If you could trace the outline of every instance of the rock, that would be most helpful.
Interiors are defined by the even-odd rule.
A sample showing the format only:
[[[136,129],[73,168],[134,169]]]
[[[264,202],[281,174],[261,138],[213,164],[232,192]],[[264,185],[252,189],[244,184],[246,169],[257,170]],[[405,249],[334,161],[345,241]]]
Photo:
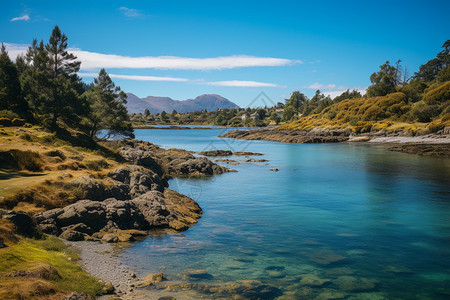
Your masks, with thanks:
[[[233,155],[240,156],[260,156],[264,155],[263,153],[247,152],[234,152]]]
[[[129,189],[129,196],[133,198],[137,197],[149,191],[154,190],[162,192],[164,188],[168,186],[167,181],[162,179],[158,174],[152,171],[141,166],[125,166],[117,169],[113,172],[108,175],[110,178],[128,185]]]
[[[318,300],[325,300],[338,299],[342,299],[346,297],[348,295],[345,293],[334,290],[329,289],[320,293],[315,299]]]
[[[85,240],[85,234],[75,231],[71,229],[69,229],[64,231],[58,236],[61,238],[70,241],[81,241]]]
[[[109,282],[105,284],[102,289],[102,293],[105,294],[113,294],[115,290],[115,288],[111,282]]]
[[[117,235],[113,234],[106,234],[100,239],[104,242],[109,243],[115,243],[119,242],[119,237],[118,239]]]
[[[307,275],[302,275],[302,280],[301,278],[300,283],[301,285],[316,286],[321,286],[326,283],[330,281],[329,279],[322,279],[313,274],[305,274]]]
[[[268,170],[270,171],[274,171],[278,172],[280,170],[277,168],[272,168]]]
[[[72,292],[64,298],[62,299],[65,300],[94,300],[94,298],[88,294],[87,293],[77,292]]]
[[[77,178],[66,184],[67,188],[75,188],[82,193],[82,197],[88,199],[96,201],[102,201],[108,198],[114,198],[122,200],[130,199],[130,187],[123,183],[109,179],[109,178],[102,181],[91,178],[87,176]]]
[[[376,282],[373,280],[365,278],[358,278],[351,276],[340,276],[335,280],[333,280],[333,284],[338,285],[341,290],[348,291],[362,291],[371,290],[375,288],[375,286]]]
[[[320,249],[322,250],[315,251],[307,254],[310,260],[322,265],[327,265],[341,261],[346,259],[347,258],[338,254],[332,250],[328,249]]]
[[[128,161],[136,165],[143,166],[150,169],[154,171],[160,175],[162,175],[161,168],[157,162],[155,155],[151,151],[147,151],[142,148],[137,148],[126,146],[121,149],[120,154]]]
[[[212,157],[219,156],[229,156],[233,155],[232,151],[228,150],[211,150],[207,151],[203,151],[198,153],[198,154],[206,156],[214,156]]]
[[[204,269],[187,269],[189,270],[185,270],[181,276],[182,279],[185,280],[191,281],[202,280],[206,280],[213,279],[213,276],[210,274]]]
[[[13,223],[16,228],[17,233],[24,236],[29,237],[33,237],[36,233],[36,228],[35,224],[30,216],[24,212],[20,211],[10,211],[3,215],[3,218],[8,220],[12,223]]]
[[[218,165],[212,162],[208,159],[204,157],[193,157],[186,160],[177,159],[170,162],[168,166],[170,174],[181,175],[208,175],[221,174],[228,171],[228,169],[224,167]]]
[[[196,223],[201,216],[202,210],[195,201],[188,197],[166,188],[163,193],[156,191],[150,191],[132,200],[121,201],[113,198],[102,201],[81,200],[62,209],[58,209],[36,214],[34,218],[41,228],[50,233],[60,233],[61,238],[72,240],[80,240],[90,238],[89,235],[99,238],[108,239],[108,242],[127,242],[135,240],[135,237],[146,235],[145,231],[154,228],[170,228],[181,231]],[[103,237],[107,233],[114,234],[115,238]],[[123,230],[135,230],[127,232]],[[99,231],[104,234],[98,235]]]
[[[162,273],[158,273],[150,274],[141,279],[144,282],[160,282],[166,279],[166,278],[165,274],[161,272]]]

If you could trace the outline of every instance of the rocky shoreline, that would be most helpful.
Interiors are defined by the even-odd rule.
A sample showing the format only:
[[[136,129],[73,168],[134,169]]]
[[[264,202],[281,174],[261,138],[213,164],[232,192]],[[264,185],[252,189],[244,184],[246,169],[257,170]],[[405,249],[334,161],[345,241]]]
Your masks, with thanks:
[[[224,133],[219,137],[228,138],[250,140],[262,140],[286,143],[330,143],[353,142],[364,142],[376,144],[385,144],[393,147],[388,147],[388,150],[420,155],[449,158],[450,156],[450,134],[442,132],[431,134],[415,136],[407,135],[401,132],[387,133],[382,131],[362,134],[354,134],[353,132],[338,130],[328,130],[316,128],[308,131],[280,129],[273,129],[236,130]]]
[[[178,176],[206,177],[235,171],[217,164],[205,157],[194,156],[191,152],[181,149],[163,149],[150,143],[136,140],[110,141],[108,146],[119,149],[119,153],[126,163],[106,174],[98,173],[79,177],[58,183],[60,189],[67,191],[75,191],[80,198],[71,204],[31,215],[21,212],[10,211],[2,216],[14,224],[18,231],[27,231],[40,232],[57,236],[73,246],[79,249],[81,262],[86,271],[106,282],[108,289],[105,293],[110,294],[115,292],[115,295],[128,300],[130,293],[136,298],[133,292],[136,279],[132,271],[118,262],[116,254],[118,248],[110,243],[126,243],[136,241],[156,232],[168,230],[178,232],[186,230],[201,218],[202,209],[193,199],[168,188],[168,179]],[[73,292],[73,299],[91,299],[86,295],[79,295]]]

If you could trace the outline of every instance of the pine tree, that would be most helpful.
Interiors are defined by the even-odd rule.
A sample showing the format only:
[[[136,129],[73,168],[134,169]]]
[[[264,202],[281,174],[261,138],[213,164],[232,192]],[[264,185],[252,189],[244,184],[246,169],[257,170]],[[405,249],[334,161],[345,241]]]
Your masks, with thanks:
[[[27,112],[28,108],[26,101],[22,98],[21,88],[20,84],[18,71],[16,65],[11,61],[4,45],[2,44],[0,52],[0,110],[10,110],[22,116],[26,117]]]
[[[89,128],[89,136],[94,137],[102,130],[106,130],[104,138],[108,138],[112,136],[118,135],[130,137],[134,137],[132,128],[127,110],[125,106],[127,95],[119,88],[121,87],[115,85],[106,71],[103,68],[99,73],[98,77],[94,79],[94,83],[90,90],[84,94],[87,98],[90,108],[90,114],[85,118],[85,123]]]
[[[76,73],[80,68],[81,62],[76,61],[76,56],[67,51],[67,36],[61,32],[58,26],[55,26],[49,39],[49,41],[46,45],[41,41],[38,45],[37,40],[33,40],[32,44],[29,48],[25,57],[28,66],[22,75],[22,83],[27,100],[41,122],[45,125],[49,126],[52,130],[57,130],[57,121],[62,121],[67,124],[73,126],[77,126],[82,116],[87,113],[87,105],[83,98],[78,96],[82,90],[81,80]]]

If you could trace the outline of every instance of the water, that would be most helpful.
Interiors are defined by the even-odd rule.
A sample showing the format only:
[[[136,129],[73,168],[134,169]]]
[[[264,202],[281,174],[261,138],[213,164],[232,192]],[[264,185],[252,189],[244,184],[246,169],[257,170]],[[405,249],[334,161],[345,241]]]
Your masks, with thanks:
[[[152,237],[134,244],[121,254],[121,259],[136,270],[139,276],[162,271],[174,280],[186,269],[205,269],[217,281],[224,282],[248,279],[257,280],[275,287],[295,299],[316,297],[322,293],[338,293],[347,298],[356,296],[360,299],[449,299],[450,293],[450,160],[425,157],[388,151],[382,146],[354,144],[286,144],[262,141],[240,141],[217,138],[225,129],[215,128],[211,130],[136,130],[136,137],[169,148],[173,147],[196,151],[215,149],[230,149],[236,151],[262,152],[269,163],[243,163],[232,167],[239,173],[229,173],[206,179],[171,179],[169,187],[194,198],[204,210],[201,220],[186,232]],[[312,275],[319,277],[321,281],[311,282]],[[268,171],[277,167],[279,172]],[[244,157],[230,157],[238,160]]]

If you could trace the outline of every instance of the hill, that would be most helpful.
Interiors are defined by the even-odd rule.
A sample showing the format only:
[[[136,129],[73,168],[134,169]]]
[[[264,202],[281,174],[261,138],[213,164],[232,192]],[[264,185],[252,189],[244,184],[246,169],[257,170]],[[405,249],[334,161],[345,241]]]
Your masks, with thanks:
[[[147,107],[152,114],[164,112],[165,111],[169,113],[175,110],[180,113],[198,111],[204,110],[213,111],[220,109],[227,109],[238,108],[239,106],[225,98],[219,95],[213,94],[206,94],[198,96],[194,99],[180,100],[175,100],[169,97],[165,97],[149,96],[144,98],[140,98],[131,93],[127,93],[128,99],[127,108],[129,113],[143,113]]]

